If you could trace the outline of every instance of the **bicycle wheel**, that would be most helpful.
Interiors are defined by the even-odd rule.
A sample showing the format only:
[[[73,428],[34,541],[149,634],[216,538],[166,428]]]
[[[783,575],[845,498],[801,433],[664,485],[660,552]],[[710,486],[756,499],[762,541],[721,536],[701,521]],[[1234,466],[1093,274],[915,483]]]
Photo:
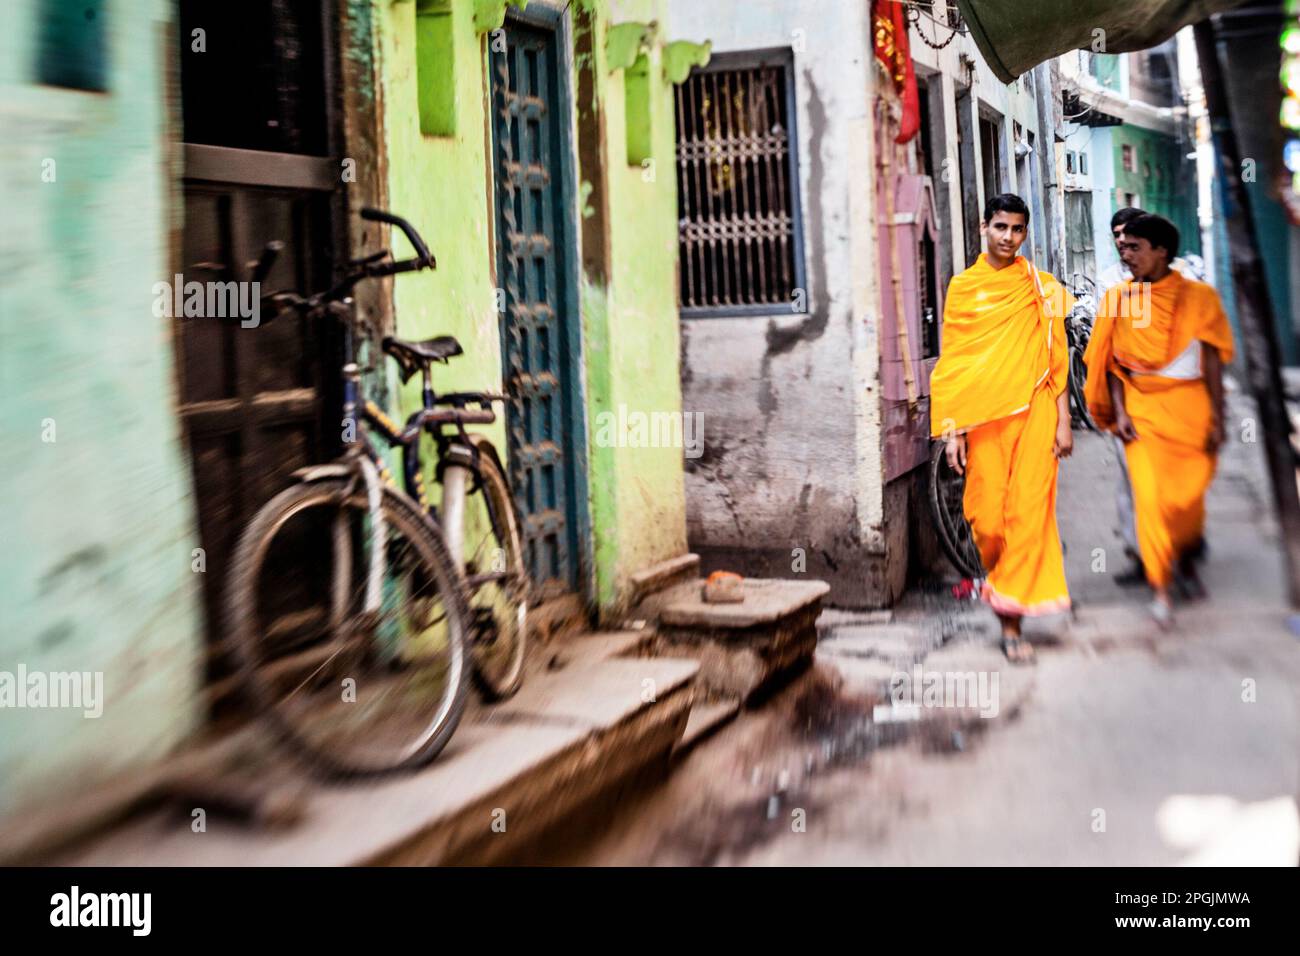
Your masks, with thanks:
[[[937,530],[941,546],[952,565],[963,577],[974,579],[984,577],[984,569],[963,509],[964,478],[948,466],[944,442],[936,442],[932,454],[930,474],[930,507],[932,520]]]
[[[1085,389],[1087,366],[1083,359],[1083,349],[1077,346],[1071,346],[1069,350],[1069,362],[1068,375],[1069,397],[1073,417],[1087,429],[1093,431],[1099,431],[1088,410]]]
[[[464,526],[464,558],[466,581],[466,598],[472,630],[473,674],[477,686],[488,700],[498,700],[514,694],[521,684],[527,644],[529,579],[527,574],[513,495],[493,445],[483,436],[470,436],[479,453],[480,479],[466,498]]]
[[[467,689],[466,621],[457,574],[436,527],[401,493],[385,486],[381,500],[386,558],[378,610],[368,613],[364,607],[371,549],[371,522],[364,485],[348,493],[349,477],[293,485],[267,503],[246,529],[235,548],[226,603],[227,633],[245,692],[278,733],[318,771],[330,776],[372,775],[420,767],[435,758],[452,735],[462,715]]]

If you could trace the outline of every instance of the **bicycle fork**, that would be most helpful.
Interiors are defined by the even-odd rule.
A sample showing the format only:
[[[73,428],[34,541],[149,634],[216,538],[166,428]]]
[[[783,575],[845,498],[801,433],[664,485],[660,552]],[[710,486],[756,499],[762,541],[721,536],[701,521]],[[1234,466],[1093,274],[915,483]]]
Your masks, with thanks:
[[[377,468],[367,451],[367,443],[358,428],[352,440],[361,443],[349,451],[366,487],[368,516],[370,520],[370,549],[363,612],[364,619],[372,622],[377,621],[382,601],[382,591],[386,559],[386,527],[382,506],[383,485]],[[344,507],[335,518],[333,549],[338,569],[335,575],[333,601],[334,620],[337,625],[345,619],[351,592],[351,549],[350,516]],[[359,368],[355,362],[350,362],[342,369],[345,384],[344,407],[344,420],[357,429],[357,396],[360,379]]]
[[[448,448],[443,463],[442,483],[443,487],[442,515],[444,536],[454,566],[464,574],[464,528],[467,488],[472,473],[473,451],[464,445],[452,443]]]

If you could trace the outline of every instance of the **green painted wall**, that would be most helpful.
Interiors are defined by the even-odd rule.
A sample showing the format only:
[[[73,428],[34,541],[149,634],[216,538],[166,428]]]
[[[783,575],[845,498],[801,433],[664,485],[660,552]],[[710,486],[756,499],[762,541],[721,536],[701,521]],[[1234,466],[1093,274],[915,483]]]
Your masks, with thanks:
[[[104,93],[36,84],[40,3],[12,0],[0,5],[0,194],[4,226],[0,233],[0,381],[5,402],[0,437],[7,456],[0,487],[5,505],[0,520],[0,670],[103,672],[103,716],[87,720],[79,710],[0,710],[0,813],[87,788],[109,774],[158,757],[184,738],[200,720],[203,655],[197,576],[191,569],[191,549],[197,547],[188,465],[178,429],[170,319],[154,317],[152,285],[170,277],[168,251],[173,179],[166,160],[165,53],[169,46],[171,3],[109,3],[100,9],[106,86]]]
[[[1174,137],[1125,123],[1112,129],[1113,157],[1116,194],[1112,195],[1112,212],[1120,207],[1118,192],[1131,192],[1137,194],[1142,208],[1170,219],[1180,230],[1182,247],[1180,253],[1201,253],[1201,243],[1196,208],[1197,204],[1195,166],[1185,159]],[[1136,151],[1136,173],[1125,170],[1123,163],[1123,145],[1131,145]]]
[[[680,412],[676,299],[676,209],[671,85],[662,77],[659,42],[652,41],[649,85],[652,155],[647,165],[627,165],[623,72],[607,70],[602,42],[596,44],[596,94],[605,122],[604,157],[610,259],[604,283],[581,276],[578,301],[584,341],[583,367],[588,456],[586,464],[594,573],[591,587],[602,613],[612,615],[619,609],[632,572],[686,551],[682,448],[603,447],[596,439],[600,413],[617,414],[620,402],[630,411]],[[388,150],[389,205],[420,228],[438,260],[437,272],[396,280],[395,306],[398,335],[414,338],[446,333],[457,335],[467,352],[437,377],[439,387],[498,389],[501,383],[500,319],[497,303],[487,84],[487,35],[475,32],[473,0],[451,0],[448,36],[454,62],[448,71],[418,47],[416,2],[375,2],[373,9],[379,32],[379,57]],[[454,132],[442,136],[420,132],[421,54],[425,73],[455,78],[450,107],[442,106],[440,115],[455,114]],[[664,22],[665,2],[647,0],[620,7],[627,20]],[[609,21],[605,4],[592,0],[574,1],[568,17],[590,9],[601,37]],[[418,406],[418,391],[413,385],[402,392],[402,414]],[[503,429],[498,425],[491,434],[503,446]]]
[[[593,411],[617,415],[621,404],[630,412],[681,414],[676,264],[678,250],[673,86],[663,77],[663,43],[651,41],[648,77],[651,157],[635,165],[629,164],[624,70],[612,74],[605,101],[611,268],[604,309],[593,308],[585,319],[589,340],[607,342],[607,351],[588,350],[589,375],[604,375],[610,384],[607,404],[592,403]],[[686,551],[683,449],[644,447],[613,449],[613,517],[619,540],[598,554],[601,577],[601,604],[615,608],[621,603],[627,577],[638,570]],[[640,4],[624,3],[621,8],[628,20],[666,22],[666,2],[644,0]],[[601,290],[593,286],[585,299],[600,299]],[[604,317],[605,330],[593,328]]]

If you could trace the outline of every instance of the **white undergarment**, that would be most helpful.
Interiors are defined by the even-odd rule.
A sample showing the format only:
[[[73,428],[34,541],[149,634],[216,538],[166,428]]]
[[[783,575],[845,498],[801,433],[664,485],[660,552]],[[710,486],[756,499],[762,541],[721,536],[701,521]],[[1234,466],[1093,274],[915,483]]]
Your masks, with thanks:
[[[1201,364],[1201,342],[1194,338],[1180,355],[1163,368],[1152,372],[1130,372],[1135,375],[1152,374],[1174,379],[1189,380],[1194,380],[1202,377]]]

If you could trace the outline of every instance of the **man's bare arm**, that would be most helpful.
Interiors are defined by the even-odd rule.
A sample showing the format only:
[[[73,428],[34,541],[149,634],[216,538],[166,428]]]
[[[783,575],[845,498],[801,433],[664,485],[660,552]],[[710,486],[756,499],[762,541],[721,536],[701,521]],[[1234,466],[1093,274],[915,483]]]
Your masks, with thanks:
[[[1207,444],[1207,450],[1213,453],[1222,445],[1225,439],[1225,417],[1222,358],[1217,349],[1204,343],[1202,347],[1203,363],[1203,373],[1211,401],[1213,420]]]
[[[1068,388],[1062,390],[1056,399],[1057,419],[1057,427],[1054,440],[1053,453],[1057,459],[1069,457],[1073,449],[1073,440]]]
[[[1113,372],[1107,371],[1107,384],[1115,414],[1116,428],[1118,436],[1126,443],[1135,440],[1138,436],[1135,428],[1126,408],[1123,382]]]

